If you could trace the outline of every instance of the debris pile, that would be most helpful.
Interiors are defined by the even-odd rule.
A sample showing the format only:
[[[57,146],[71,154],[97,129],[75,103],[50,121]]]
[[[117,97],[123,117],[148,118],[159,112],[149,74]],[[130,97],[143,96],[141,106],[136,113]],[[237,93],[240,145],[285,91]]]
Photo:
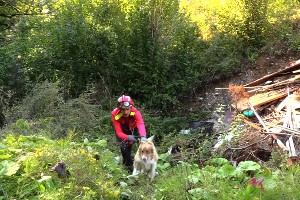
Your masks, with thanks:
[[[265,76],[247,84],[238,86],[230,85],[228,89],[231,99],[231,106],[236,111],[243,114],[242,120],[247,126],[245,135],[241,138],[237,148],[230,147],[225,151],[224,156],[238,163],[245,160],[252,160],[257,162],[270,160],[271,152],[275,149],[280,149],[288,154],[287,164],[291,165],[300,161],[300,59],[286,68]]]

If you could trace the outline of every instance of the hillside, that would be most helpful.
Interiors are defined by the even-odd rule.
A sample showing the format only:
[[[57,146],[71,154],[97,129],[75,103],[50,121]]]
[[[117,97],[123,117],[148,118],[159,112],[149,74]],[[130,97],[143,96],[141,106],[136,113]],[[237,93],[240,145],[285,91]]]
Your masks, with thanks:
[[[48,117],[50,111],[57,115],[56,122],[54,117],[35,121],[28,121],[21,118],[14,123],[2,130],[0,165],[0,199],[141,199],[254,199],[283,199],[283,194],[286,199],[296,199],[300,196],[297,187],[290,188],[289,186],[299,184],[299,179],[290,177],[298,176],[300,172],[298,168],[289,169],[285,167],[285,158],[279,153],[271,158],[268,154],[269,163],[252,162],[250,157],[245,157],[237,162],[233,162],[237,155],[241,156],[244,151],[238,152],[239,143],[235,143],[223,152],[211,152],[211,148],[215,141],[205,137],[204,142],[201,134],[196,135],[191,134],[187,135],[172,133],[164,135],[164,141],[170,141],[179,145],[178,152],[174,152],[170,155],[164,149],[168,144],[162,143],[163,148],[159,148],[158,175],[150,183],[143,174],[136,176],[131,176],[120,163],[120,156],[116,150],[118,146],[111,132],[109,113],[103,113],[97,120],[88,110],[96,107],[89,107],[87,100],[83,97],[61,105],[57,104],[45,104],[49,111],[45,111]],[[243,84],[259,78],[263,75],[261,71],[269,73],[288,65],[298,59],[296,54],[288,54],[284,56],[278,56],[270,58],[263,56],[259,58],[257,62],[245,65],[245,70],[225,81],[216,82],[208,87],[205,91],[199,91],[194,106],[205,106],[213,112],[213,116],[217,119],[224,119],[225,109],[218,110],[221,104],[225,104],[222,93],[226,94],[227,89],[222,89],[220,94],[215,88],[228,88],[228,84]],[[41,100],[58,96],[52,85],[47,83],[45,88],[37,90],[42,93],[30,98],[25,105],[27,109],[23,114],[33,114],[36,102],[41,102]],[[233,120],[226,120],[233,123],[224,133],[237,133],[241,125],[233,116]],[[58,165],[62,161],[66,164],[63,173],[56,173],[52,168]],[[258,138],[253,131],[250,140],[246,131],[244,137],[240,138],[241,144],[247,139],[248,141]],[[87,123],[96,128],[92,132],[86,133],[77,130],[84,130]],[[66,138],[56,139],[49,139],[48,136],[55,136],[66,133]],[[75,128],[66,132],[66,124],[72,124]],[[192,140],[192,145],[187,144],[183,135]],[[254,153],[251,149],[244,156]],[[202,139],[199,143],[193,136]],[[100,124],[101,128],[97,128],[96,124]],[[159,128],[160,124],[154,124]]]
[[[216,80],[212,81],[212,84],[207,87],[198,89],[196,92],[195,98],[193,100],[192,106],[196,107],[200,106],[204,106],[209,108],[210,110],[214,110],[220,104],[225,104],[223,94],[227,92],[226,88],[230,85],[243,85],[251,82],[252,81],[274,72],[287,67],[292,63],[300,59],[300,52],[295,51],[281,50],[285,52],[279,54],[271,56],[266,53],[260,56],[253,62],[244,63],[244,66],[241,67],[241,71],[237,72],[232,76],[227,78],[223,78],[220,80]],[[217,88],[225,88],[223,89],[215,89]]]
[[[231,131],[230,126],[233,121],[237,120],[237,116],[241,113],[232,107],[232,102],[230,98],[229,87],[231,85],[239,86],[249,83],[262,77],[286,68],[296,61],[300,59],[300,52],[286,51],[284,54],[269,56],[265,54],[260,56],[254,63],[246,63],[244,69],[230,78],[215,82],[206,89],[202,91],[200,90],[199,95],[196,97],[195,106],[204,106],[213,112],[212,118],[215,123],[215,127],[217,134],[230,134]],[[244,160],[252,160],[258,162],[263,162],[271,160],[271,153],[278,150],[278,147],[269,144],[272,144],[271,138],[266,139],[266,135],[262,134],[259,128],[254,128],[247,124],[243,121],[241,125],[243,128],[243,133],[237,135],[238,141],[234,140],[232,144],[228,145],[227,148],[220,150],[224,157],[238,163]],[[260,125],[257,119],[253,117],[245,121],[252,121],[252,125],[259,127]],[[294,139],[296,149],[300,144],[298,138]],[[258,143],[258,145],[249,145]]]

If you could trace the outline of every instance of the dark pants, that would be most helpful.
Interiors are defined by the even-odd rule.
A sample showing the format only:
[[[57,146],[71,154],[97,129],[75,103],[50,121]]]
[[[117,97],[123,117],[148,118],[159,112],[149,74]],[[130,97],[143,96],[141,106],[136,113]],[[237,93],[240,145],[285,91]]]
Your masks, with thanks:
[[[123,164],[127,167],[131,167],[133,164],[133,160],[131,154],[132,144],[130,144],[127,142],[120,142],[120,148],[123,160]]]
[[[132,143],[127,141],[121,140],[119,138],[119,144],[123,160],[123,165],[125,165],[131,172],[133,165],[133,159],[131,155]],[[122,127],[123,132],[128,135],[132,135],[132,134],[136,136],[138,135],[138,129],[136,128],[132,131],[127,128],[128,127],[124,127],[126,126]]]

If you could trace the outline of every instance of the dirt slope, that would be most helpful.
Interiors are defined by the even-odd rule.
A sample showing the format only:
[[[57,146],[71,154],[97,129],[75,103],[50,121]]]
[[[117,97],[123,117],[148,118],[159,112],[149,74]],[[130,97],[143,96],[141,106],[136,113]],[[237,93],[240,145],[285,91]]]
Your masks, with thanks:
[[[230,85],[244,85],[264,76],[284,68],[288,67],[292,63],[300,59],[300,52],[289,51],[285,54],[272,56],[265,55],[261,55],[254,63],[246,63],[243,71],[235,75],[230,78],[220,80],[213,83],[207,87],[202,89],[203,90],[198,91],[194,101],[194,106],[201,106],[207,107],[211,109],[215,109],[220,104],[225,104],[223,96],[227,92],[226,88]],[[217,89],[219,88],[225,88],[223,89]]]
[[[264,76],[285,68],[289,66],[294,62],[300,59],[300,52],[296,52],[286,51],[286,53],[273,56],[263,55],[258,58],[256,62],[245,64],[245,70],[234,76],[225,80],[219,81],[214,83],[198,93],[193,103],[196,106],[204,107],[208,110],[212,110],[212,117],[215,121],[215,131],[219,134],[225,134],[229,129],[231,121],[236,115],[235,111],[230,108],[230,100],[227,88],[231,85],[244,85],[260,78]],[[266,161],[270,158],[273,147],[271,137],[266,137],[266,135],[246,125],[245,128],[245,132],[236,145],[223,149],[223,156],[237,163],[244,160],[253,160],[257,162]],[[254,143],[256,145],[250,145]]]

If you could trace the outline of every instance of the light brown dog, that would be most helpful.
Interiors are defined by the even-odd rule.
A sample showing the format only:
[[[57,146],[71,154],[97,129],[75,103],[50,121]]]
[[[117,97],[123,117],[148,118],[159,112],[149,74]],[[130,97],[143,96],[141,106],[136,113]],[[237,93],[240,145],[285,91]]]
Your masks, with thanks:
[[[155,176],[155,171],[157,167],[157,165],[158,155],[155,147],[152,141],[154,136],[153,136],[149,138],[148,138],[146,142],[141,142],[137,151],[134,158],[133,171],[132,175],[135,175],[141,173],[146,172],[148,176],[152,181]]]

